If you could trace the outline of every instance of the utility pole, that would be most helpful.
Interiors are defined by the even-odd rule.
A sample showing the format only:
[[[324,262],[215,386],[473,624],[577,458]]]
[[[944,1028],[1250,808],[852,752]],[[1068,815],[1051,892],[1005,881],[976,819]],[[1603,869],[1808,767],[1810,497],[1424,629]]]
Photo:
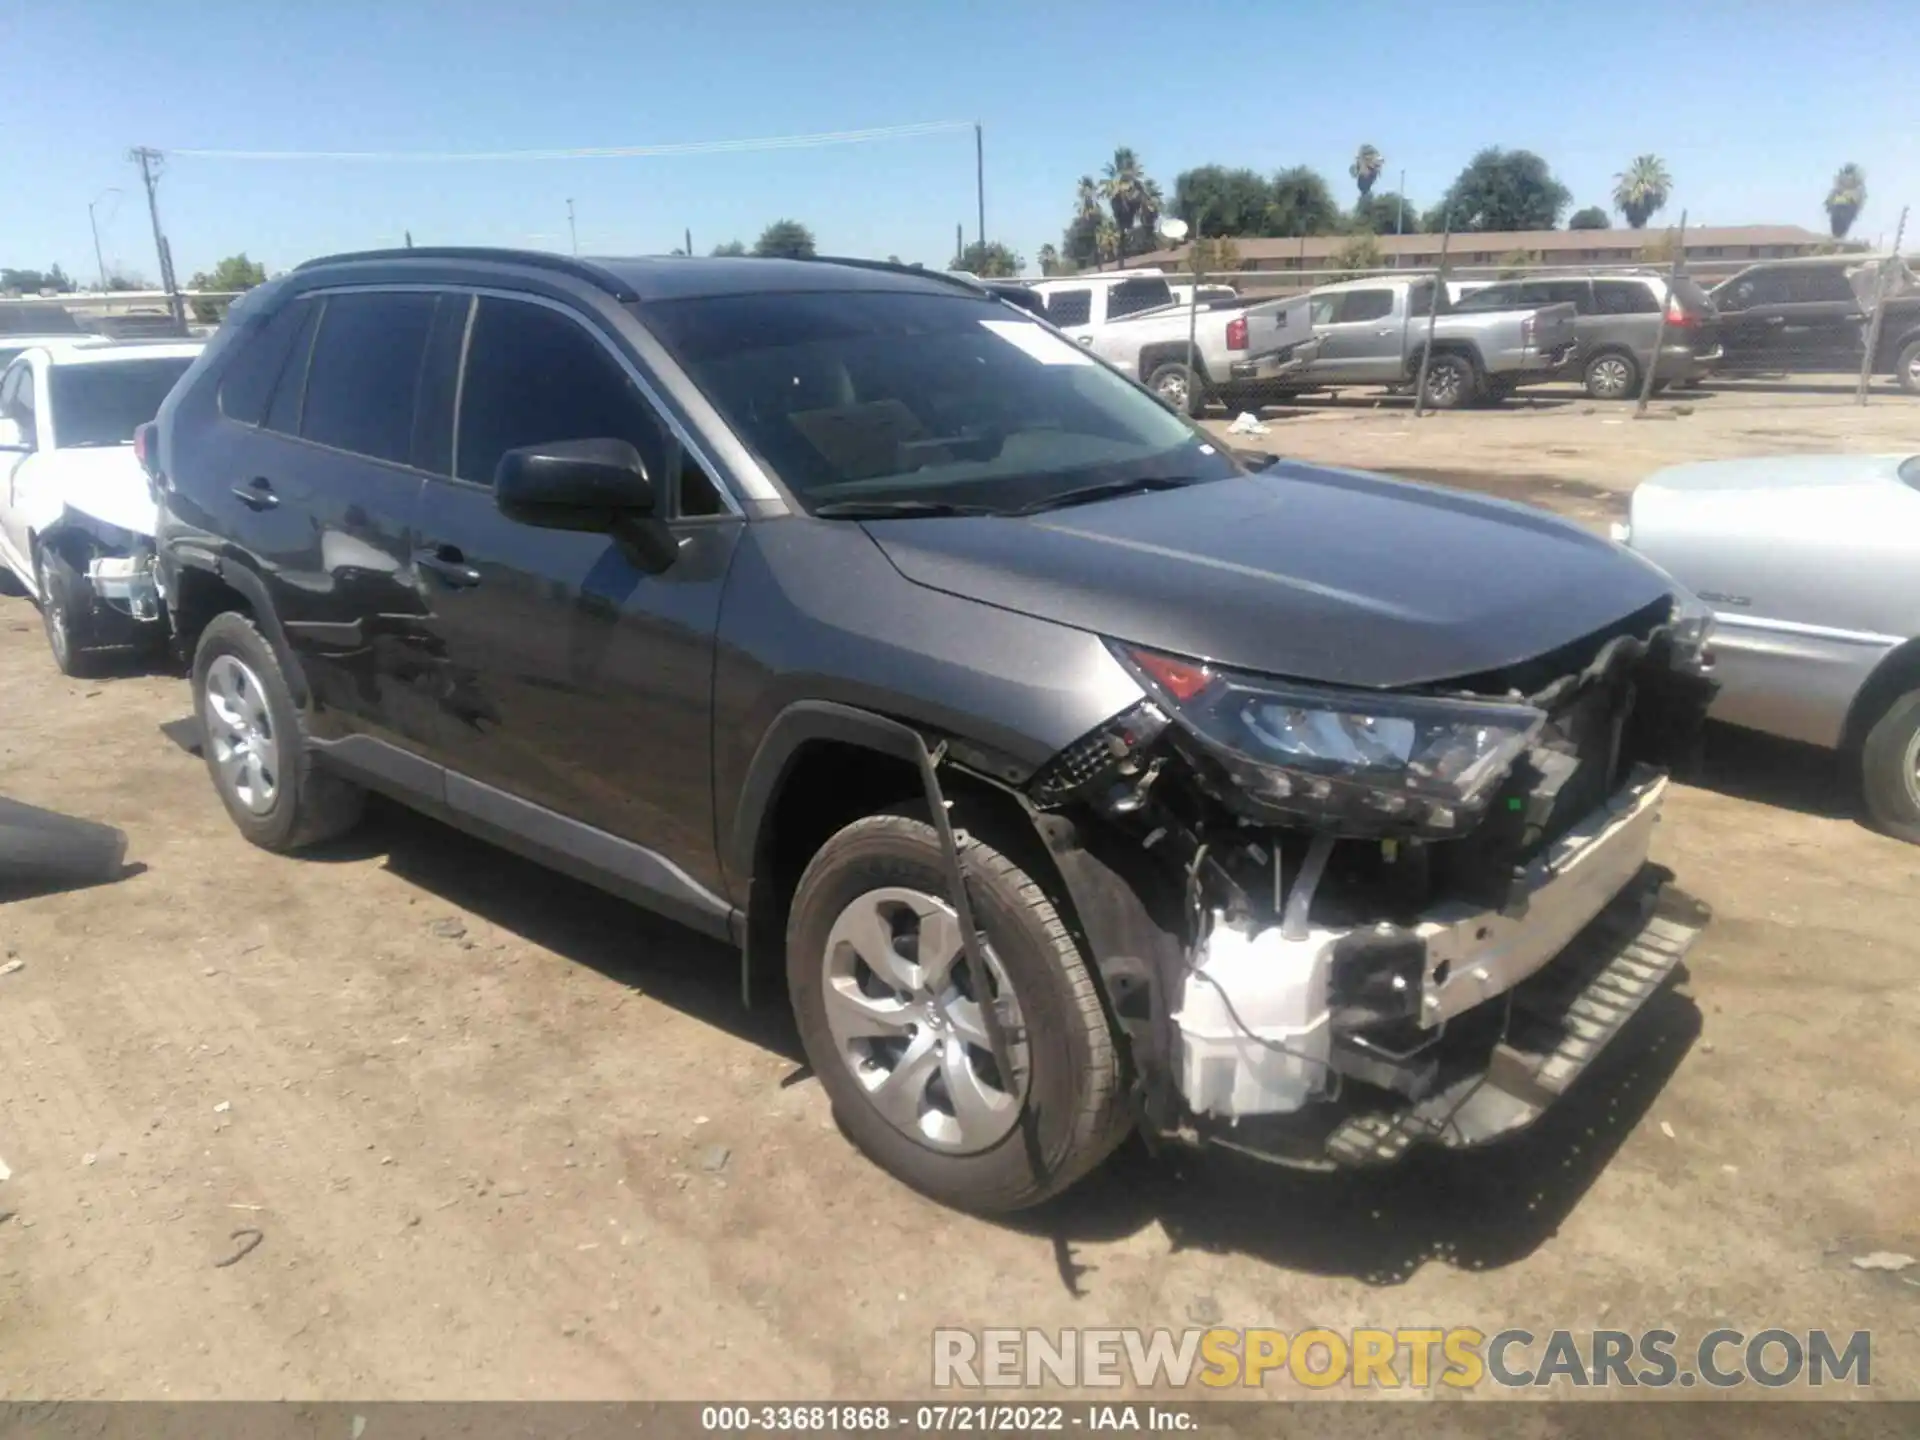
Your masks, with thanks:
[[[959,266],[964,259],[964,228],[962,223],[956,223],[956,238],[955,267]]]
[[[1646,365],[1634,414],[1635,419],[1645,418],[1655,380],[1658,364],[1663,348],[1669,310],[1679,304],[1677,282],[1684,272],[1685,260],[1685,240],[1689,213],[1683,208],[1666,298],[1660,309],[1653,349]]]
[[[566,202],[567,206],[570,240],[572,253],[577,257],[578,253],[577,231],[575,227],[574,199],[568,198]]]
[[[976,141],[976,187],[977,209],[977,237],[984,253],[985,246],[984,211],[984,180],[983,131],[980,122],[974,125]]]
[[[1900,256],[1908,215],[1908,207],[1903,207],[1897,227],[1891,253],[1882,263],[1876,287],[1876,302],[1869,324],[1864,357],[1857,390],[1857,403],[1862,406],[1867,405],[1871,378],[1877,355],[1885,313],[1886,291],[1894,270],[1902,263]]]
[[[168,297],[169,309],[176,326],[185,327],[185,310],[174,273],[170,252],[165,240],[157,209],[157,178],[164,157],[157,149],[139,145],[129,152],[129,158],[139,165],[148,201],[163,289]]]
[[[690,227],[684,230],[683,235],[685,249],[684,254],[691,259],[693,253],[690,230]]]
[[[1396,236],[1404,236],[1405,192],[1405,172],[1403,168],[1399,175],[1399,188],[1396,194],[1397,201],[1396,222]],[[1397,245],[1394,260],[1394,267],[1398,268],[1401,261],[1400,249]]]
[[[1446,301],[1445,280],[1447,261],[1451,237],[1451,208],[1446,211],[1437,269],[1434,273],[1433,293],[1430,298],[1426,339],[1422,347],[1416,382],[1416,403],[1414,412],[1415,418],[1425,418],[1426,386],[1437,317]]]
[[[109,194],[118,196],[122,194],[118,187],[109,187],[89,202],[88,209],[99,279],[99,288],[102,293],[107,292],[107,279],[96,217],[96,205]]]

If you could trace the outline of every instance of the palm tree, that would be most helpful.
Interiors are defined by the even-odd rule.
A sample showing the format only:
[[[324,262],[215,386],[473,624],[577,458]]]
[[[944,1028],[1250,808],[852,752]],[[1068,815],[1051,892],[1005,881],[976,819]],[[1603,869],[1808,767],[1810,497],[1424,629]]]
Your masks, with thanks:
[[[1617,175],[1613,196],[1614,204],[1625,216],[1631,228],[1643,229],[1652,215],[1663,208],[1669,197],[1672,181],[1663,160],[1653,154],[1644,154],[1635,158],[1625,171]]]
[[[1851,162],[1844,165],[1837,171],[1825,203],[1829,218],[1831,234],[1835,240],[1844,239],[1865,203],[1867,195],[1864,173],[1860,166]]]
[[[1095,244],[1096,256],[1103,262],[1110,257],[1117,259],[1121,257],[1121,233],[1110,219],[1101,218],[1095,236]]]
[[[1144,179],[1141,186],[1141,197],[1137,226],[1150,243],[1156,233],[1158,220],[1165,211],[1165,203],[1163,194],[1157,182],[1151,179]]]
[[[1362,206],[1369,198],[1373,187],[1384,166],[1384,157],[1372,144],[1362,144],[1349,168],[1349,175],[1356,181]]]
[[[1076,220],[1097,225],[1103,217],[1099,185],[1090,175],[1084,175],[1077,180],[1075,204]]]
[[[1041,246],[1038,252],[1037,259],[1043,276],[1054,274],[1059,265],[1059,256],[1056,247],[1049,243]]]
[[[1146,200],[1143,170],[1135,152],[1124,146],[1116,149],[1113,158],[1104,168],[1101,192],[1109,207],[1118,239],[1117,260],[1124,261],[1126,238],[1133,227]]]

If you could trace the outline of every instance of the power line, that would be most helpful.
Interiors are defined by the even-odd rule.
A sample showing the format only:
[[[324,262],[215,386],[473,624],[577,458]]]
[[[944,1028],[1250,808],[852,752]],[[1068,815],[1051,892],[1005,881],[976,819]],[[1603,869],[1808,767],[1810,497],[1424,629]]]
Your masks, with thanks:
[[[173,156],[246,161],[325,161],[403,163],[448,163],[630,158],[785,150],[864,143],[978,128],[973,121],[941,121],[764,138],[689,142],[654,145],[484,152],[379,151],[256,151],[185,148],[167,150]]]

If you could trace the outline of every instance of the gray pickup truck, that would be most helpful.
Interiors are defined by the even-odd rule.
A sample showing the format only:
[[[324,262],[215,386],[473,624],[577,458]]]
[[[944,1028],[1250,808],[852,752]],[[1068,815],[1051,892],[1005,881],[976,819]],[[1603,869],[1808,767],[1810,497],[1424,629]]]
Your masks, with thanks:
[[[1399,279],[1384,277],[1328,285],[1301,296],[1256,306],[1246,312],[1246,356],[1231,363],[1224,383],[1215,387],[1229,404],[1277,400],[1302,391],[1353,386],[1401,386],[1415,381],[1428,340],[1434,281],[1429,277]],[[1452,409],[1478,401],[1502,399],[1520,384],[1546,381],[1573,354],[1577,340],[1575,306],[1562,303],[1533,307],[1440,314],[1433,323],[1426,403],[1436,409]]]

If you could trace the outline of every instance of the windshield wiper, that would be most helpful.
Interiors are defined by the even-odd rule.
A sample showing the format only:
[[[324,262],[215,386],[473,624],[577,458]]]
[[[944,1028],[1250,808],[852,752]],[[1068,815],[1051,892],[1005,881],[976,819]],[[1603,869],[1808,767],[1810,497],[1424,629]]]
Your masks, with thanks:
[[[852,519],[902,518],[925,516],[978,516],[1006,513],[990,507],[920,499],[899,499],[895,500],[853,500],[830,502],[813,507],[812,513],[817,517]]]
[[[1176,477],[1145,477],[1110,481],[1067,490],[1041,498],[1007,513],[1014,515],[1028,515],[1135,493],[1183,488],[1196,482],[1190,478]]]

